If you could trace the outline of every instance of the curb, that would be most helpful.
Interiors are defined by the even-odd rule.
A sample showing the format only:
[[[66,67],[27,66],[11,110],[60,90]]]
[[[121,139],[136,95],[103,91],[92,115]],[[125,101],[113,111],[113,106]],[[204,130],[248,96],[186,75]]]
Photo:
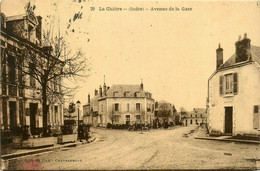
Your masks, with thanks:
[[[18,157],[30,155],[35,154],[42,153],[48,151],[52,151],[58,149],[60,149],[66,147],[73,147],[77,146],[82,145],[93,142],[96,140],[96,137],[92,137],[94,138],[90,138],[90,140],[83,142],[76,142],[62,145],[58,146],[54,146],[40,149],[33,150],[25,152],[22,152],[10,154],[3,155],[2,154],[1,159],[6,160]]]
[[[260,141],[251,141],[245,140],[231,139],[219,139],[207,137],[194,137],[195,139],[210,140],[220,141],[233,142],[243,143],[256,144],[260,144]]]

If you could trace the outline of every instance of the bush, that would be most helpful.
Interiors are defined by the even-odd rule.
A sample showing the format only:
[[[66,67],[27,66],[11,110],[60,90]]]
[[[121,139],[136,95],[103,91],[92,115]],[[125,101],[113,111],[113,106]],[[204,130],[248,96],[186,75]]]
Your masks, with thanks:
[[[111,123],[107,123],[106,129],[107,128],[109,129],[112,128],[112,124]]]
[[[219,130],[213,130],[215,129],[211,130],[211,131],[209,135],[212,136],[217,137],[222,135],[222,132]]]
[[[18,136],[22,135],[23,131],[22,132],[22,127],[20,126],[14,126],[16,127],[12,127],[11,130],[11,131],[14,136]]]
[[[125,124],[114,124],[108,123],[107,126],[108,129],[128,129],[129,127],[129,125]]]

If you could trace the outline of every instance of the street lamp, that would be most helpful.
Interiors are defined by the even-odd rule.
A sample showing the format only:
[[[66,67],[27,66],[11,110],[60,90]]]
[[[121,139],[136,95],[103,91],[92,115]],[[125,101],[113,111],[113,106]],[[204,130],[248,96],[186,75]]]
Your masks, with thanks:
[[[79,137],[79,110],[81,103],[78,99],[78,101],[76,103],[78,110],[78,139]]]

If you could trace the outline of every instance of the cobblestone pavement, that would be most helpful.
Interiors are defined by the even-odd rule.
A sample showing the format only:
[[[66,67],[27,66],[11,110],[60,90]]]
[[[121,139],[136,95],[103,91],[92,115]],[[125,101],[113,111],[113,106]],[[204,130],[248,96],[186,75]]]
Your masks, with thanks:
[[[91,129],[97,134],[97,140],[93,143],[75,147],[67,148],[47,153],[13,159],[8,161],[8,169],[13,170],[18,169],[31,170],[44,169],[49,170],[56,169],[54,170],[97,169],[101,170],[106,169],[191,169],[257,169],[258,164],[260,158],[259,145],[249,144],[241,144],[230,142],[208,141],[195,139],[191,136],[185,137],[182,135],[188,133],[196,127],[179,127],[179,128],[168,130],[151,130],[148,132],[131,132],[124,130]]]

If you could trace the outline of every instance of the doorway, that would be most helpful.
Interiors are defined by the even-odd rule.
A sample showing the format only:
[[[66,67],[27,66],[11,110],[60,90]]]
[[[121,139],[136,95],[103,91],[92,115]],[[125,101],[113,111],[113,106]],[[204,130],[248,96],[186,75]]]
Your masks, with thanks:
[[[126,115],[126,125],[129,126],[130,124],[130,115]]]
[[[36,103],[30,103],[30,122],[31,134],[35,135],[36,133],[36,116],[38,108],[38,104]]]
[[[225,134],[232,135],[233,123],[233,107],[225,107]]]

